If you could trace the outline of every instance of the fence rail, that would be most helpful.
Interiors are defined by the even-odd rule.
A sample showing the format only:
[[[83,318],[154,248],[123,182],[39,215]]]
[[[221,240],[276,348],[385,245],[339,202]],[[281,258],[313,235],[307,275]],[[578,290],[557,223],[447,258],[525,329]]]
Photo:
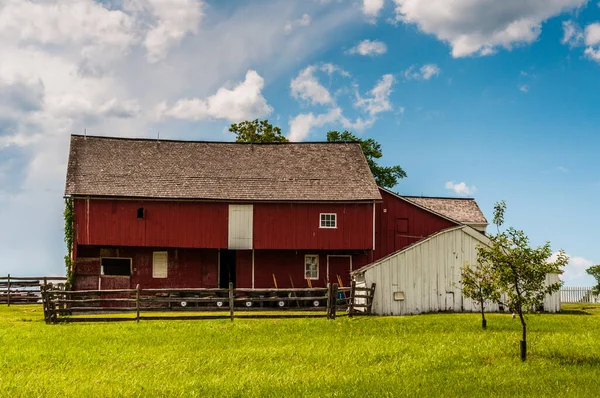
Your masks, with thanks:
[[[59,289],[63,287],[67,277],[15,277],[10,275],[0,277],[0,304],[6,304],[9,306],[12,304],[28,304],[41,302],[42,298],[42,290],[43,286],[54,286]]]
[[[231,283],[228,289],[213,289],[209,288],[191,289],[142,289],[138,286],[134,289],[74,291],[65,291],[52,285],[42,286],[44,317],[47,323],[67,322],[108,321],[171,319],[206,319],[229,318],[233,321],[234,317],[252,318],[281,317],[324,317],[334,319],[339,315],[370,315],[372,299],[368,304],[357,303],[355,297],[373,297],[374,285],[370,288],[358,288],[354,285],[344,288],[332,283],[326,288],[294,289],[235,289]],[[132,313],[135,317],[110,317],[105,314],[126,314]],[[147,313],[168,312],[174,314],[166,315],[147,315]],[[199,313],[194,315],[182,315],[190,312]]]
[[[562,287],[560,293],[561,303],[596,303],[600,302],[600,295],[593,295],[593,287]]]

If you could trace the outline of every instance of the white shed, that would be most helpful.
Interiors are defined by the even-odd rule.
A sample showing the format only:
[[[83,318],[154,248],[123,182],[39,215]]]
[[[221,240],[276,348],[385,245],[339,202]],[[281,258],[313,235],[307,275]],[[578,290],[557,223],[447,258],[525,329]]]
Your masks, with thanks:
[[[462,225],[441,231],[377,261],[353,272],[357,285],[371,286],[372,283],[376,283],[372,312],[379,315],[404,315],[443,311],[479,311],[479,307],[469,299],[462,296],[460,286],[460,269],[463,264],[475,264],[477,260],[477,246],[490,244],[486,236],[469,226]],[[550,312],[560,312],[560,294],[556,293],[544,300],[544,310]],[[490,304],[486,306],[486,311],[498,311],[498,305]],[[547,280],[552,283],[558,280],[558,275],[549,275]]]

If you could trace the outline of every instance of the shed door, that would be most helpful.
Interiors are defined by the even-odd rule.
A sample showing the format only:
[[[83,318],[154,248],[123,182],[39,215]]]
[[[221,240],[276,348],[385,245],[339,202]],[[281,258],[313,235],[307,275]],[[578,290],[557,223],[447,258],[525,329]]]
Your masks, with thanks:
[[[251,250],[253,247],[253,205],[229,205],[228,249],[233,250]]]

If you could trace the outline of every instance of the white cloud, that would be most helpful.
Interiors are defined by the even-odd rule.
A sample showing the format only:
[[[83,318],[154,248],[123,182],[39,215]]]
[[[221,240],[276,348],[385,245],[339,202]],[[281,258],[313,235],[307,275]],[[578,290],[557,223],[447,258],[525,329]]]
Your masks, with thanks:
[[[450,43],[453,57],[462,57],[472,55],[488,55],[494,53],[500,47],[511,49],[514,45],[531,43],[537,39],[541,32],[541,26],[543,22],[566,11],[585,5],[588,0],[508,0],[504,1],[488,0],[457,0],[453,1],[441,0],[394,0],[396,7],[396,21],[408,24],[415,24],[425,33],[435,35],[438,39]]]
[[[313,127],[320,127],[324,125],[338,121],[342,115],[341,109],[337,107],[331,109],[326,113],[320,114],[315,116],[312,112],[304,114],[299,114],[290,121],[290,132],[288,137],[291,141],[296,142],[305,140]]]
[[[525,84],[521,84],[523,85],[519,85],[518,88],[521,92],[527,93],[529,90],[529,86]]]
[[[466,183],[462,182],[461,182],[457,184],[452,181],[450,181],[445,184],[446,189],[448,189],[461,196],[466,196],[473,195],[476,191],[477,190],[475,186],[468,187]]]
[[[292,80],[290,85],[291,93],[294,98],[304,100],[314,105],[320,104],[321,105],[329,104],[333,103],[333,99],[329,91],[320,84],[315,74],[317,67],[313,65],[311,65],[302,70],[297,77]],[[332,65],[327,63],[323,70],[329,73],[333,73],[336,68]]]
[[[435,64],[425,64],[419,69],[414,65],[408,68],[404,73],[405,78],[408,80],[429,80],[433,77],[438,75],[441,73],[441,69]]]
[[[392,74],[385,74],[379,81],[372,90],[368,94],[371,96],[364,98],[357,94],[357,98],[354,105],[362,109],[371,116],[375,116],[382,112],[391,110],[392,108],[389,98],[391,94],[393,85],[395,80]]]
[[[371,17],[377,17],[381,9],[383,8],[384,4],[384,0],[363,0],[362,11],[366,16]]]
[[[569,256],[569,262],[565,268],[563,269],[564,273],[560,275],[560,279],[564,281],[566,285],[575,286],[590,286],[595,284],[595,280],[591,275],[587,274],[586,269],[594,265],[594,262],[584,258],[575,256]],[[559,252],[554,252],[548,261],[556,261]]]
[[[577,24],[570,20],[563,22],[563,37],[561,41],[562,44],[567,44],[572,47],[580,45],[584,38],[583,33],[581,29]]]
[[[585,29],[585,43],[587,47],[584,53],[587,57],[595,61],[600,62],[600,23],[594,23],[589,25]]]
[[[365,56],[373,56],[385,54],[387,52],[387,48],[386,44],[380,41],[375,40],[373,41],[367,39],[362,41],[346,52],[349,54],[357,54]]]
[[[271,114],[272,109],[267,103],[261,92],[264,86],[264,80],[255,70],[249,70],[246,74],[244,81],[236,85],[233,89],[229,89],[222,87],[213,95],[205,99],[183,99],[176,102],[173,106],[169,107],[164,103],[159,106],[159,114],[173,118],[193,120],[202,120],[211,118],[220,119],[225,119],[232,122],[238,122],[243,120],[252,119]]]
[[[303,14],[302,17],[296,20],[287,22],[284,28],[285,31],[289,33],[290,32],[295,28],[298,27],[304,27],[309,26],[312,21],[312,17],[308,14]]]
[[[152,29],[148,31],[144,41],[144,46],[147,51],[147,58],[149,62],[156,62],[165,58],[168,52],[170,47],[179,44],[186,34],[198,34],[199,24],[203,16],[203,10],[204,2],[201,0],[147,0],[147,7],[155,18],[155,25]]]

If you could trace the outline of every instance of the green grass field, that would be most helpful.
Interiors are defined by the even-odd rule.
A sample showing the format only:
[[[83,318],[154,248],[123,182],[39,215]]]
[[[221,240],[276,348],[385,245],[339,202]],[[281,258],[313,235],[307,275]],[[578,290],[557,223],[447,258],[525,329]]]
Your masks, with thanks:
[[[45,325],[40,306],[2,306],[0,310],[0,396],[75,396],[79,397],[138,396],[341,396],[470,396],[592,397],[600,395],[600,306],[571,306],[562,314],[529,316],[529,357],[525,364],[518,359],[519,321],[506,314],[490,314],[486,331],[480,330],[480,319],[477,314],[437,314],[403,317],[339,318],[334,321],[323,319],[273,319],[261,320],[149,321],[137,323],[93,323]]]

